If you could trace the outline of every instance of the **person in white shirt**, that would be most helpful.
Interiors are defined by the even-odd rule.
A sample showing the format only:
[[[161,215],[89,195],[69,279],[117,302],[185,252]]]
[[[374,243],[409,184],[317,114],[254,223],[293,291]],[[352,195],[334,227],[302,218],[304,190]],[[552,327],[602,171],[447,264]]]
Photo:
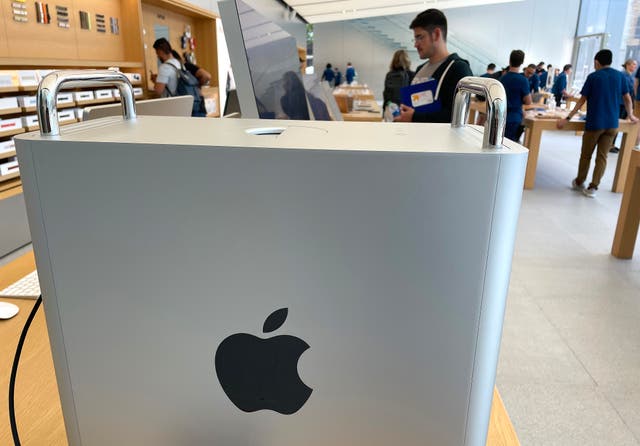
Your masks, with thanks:
[[[172,49],[166,38],[160,38],[154,42],[153,47],[159,60],[163,63],[158,67],[158,75],[152,74],[151,79],[154,83],[154,91],[163,97],[167,97],[175,95],[177,87],[177,70],[181,70],[181,62],[174,58],[172,53]]]

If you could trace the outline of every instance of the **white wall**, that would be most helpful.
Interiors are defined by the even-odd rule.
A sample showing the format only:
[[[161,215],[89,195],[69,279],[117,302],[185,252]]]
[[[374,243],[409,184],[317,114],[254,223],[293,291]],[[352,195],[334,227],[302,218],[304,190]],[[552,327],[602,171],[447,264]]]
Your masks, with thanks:
[[[525,0],[520,2],[444,10],[449,22],[449,28],[458,42],[462,42],[467,51],[459,51],[462,58],[469,58],[474,54],[485,61],[484,65],[493,62],[500,66],[508,64],[509,53],[514,49],[521,49],[526,53],[526,64],[542,61],[560,66],[571,61],[572,50],[579,10],[580,0]],[[394,48],[370,35],[355,29],[352,23],[348,21],[314,25],[314,47],[316,70],[324,67],[327,62],[339,65],[342,70],[349,59],[355,65],[362,83],[367,83],[373,88],[377,99],[382,99],[383,83]],[[407,34],[411,33],[408,27],[415,14],[400,16],[407,24]],[[407,35],[398,36],[399,41],[406,40]],[[420,62],[414,59],[413,69]]]
[[[384,87],[384,80],[393,54],[396,49],[377,39],[369,33],[356,28],[348,21],[314,24],[314,65],[316,74],[320,77],[327,63],[337,66],[343,74],[343,82],[347,62],[352,62],[358,74],[358,83],[368,85],[374,92],[376,99],[381,100]],[[411,66],[415,68],[415,63]]]
[[[540,60],[558,67],[571,62],[572,51],[581,0],[526,0],[519,2],[446,10],[450,28],[459,40],[471,43],[489,57],[494,57],[496,65],[507,65],[509,54],[513,49],[522,49],[526,55],[525,63],[537,64]]]

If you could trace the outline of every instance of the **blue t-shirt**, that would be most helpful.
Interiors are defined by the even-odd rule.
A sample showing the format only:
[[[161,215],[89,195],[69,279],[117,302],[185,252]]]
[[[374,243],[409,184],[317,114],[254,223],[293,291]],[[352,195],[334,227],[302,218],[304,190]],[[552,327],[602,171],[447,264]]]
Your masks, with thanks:
[[[507,97],[507,123],[516,122],[521,122],[523,118],[523,112],[522,108],[523,104],[523,98],[530,93],[530,88],[528,79],[522,73],[508,72],[500,78],[500,81],[504,86]]]
[[[581,91],[581,95],[587,98],[587,113],[585,129],[591,130],[614,129],[618,127],[618,122],[620,107],[623,95],[630,92],[627,84],[622,73],[614,69],[606,67],[589,74]]]
[[[323,73],[323,75],[322,77],[329,82],[331,82],[333,81],[335,76],[334,72],[332,68],[326,68]]]
[[[346,81],[349,85],[352,82],[355,76],[355,68],[352,66],[348,66],[345,72],[345,75]]]
[[[640,81],[640,70],[639,68],[636,72],[635,77],[636,78]],[[639,87],[636,96],[636,100],[640,100],[640,89]]]
[[[630,94],[633,98],[634,81],[634,78],[632,73],[628,73],[625,68],[620,72],[624,75],[623,76],[627,83],[627,87]]]
[[[547,81],[548,77],[548,73],[547,71],[543,71],[539,76],[540,86],[543,88],[547,87],[546,86]]]
[[[565,90],[567,86],[567,77],[565,72],[561,72],[554,81],[554,83],[552,89],[552,93],[555,95],[561,95],[564,89]]]
[[[535,93],[539,93],[540,83],[540,79],[538,75],[534,73],[528,79],[530,87],[530,91]]]

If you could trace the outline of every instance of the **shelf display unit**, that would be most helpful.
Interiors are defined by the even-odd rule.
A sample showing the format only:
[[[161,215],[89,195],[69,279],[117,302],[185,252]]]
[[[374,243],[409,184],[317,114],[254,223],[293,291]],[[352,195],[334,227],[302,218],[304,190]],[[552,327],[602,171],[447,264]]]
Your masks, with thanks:
[[[48,4],[48,11],[38,11],[33,2],[0,1],[0,216],[23,214],[24,208],[19,170],[12,139],[16,134],[39,130],[35,107],[35,96],[39,80],[50,71],[66,69],[101,69],[116,68],[128,74],[134,88],[135,97],[139,99],[153,97],[149,72],[157,73],[157,61],[152,45],[157,37],[167,37],[179,53],[187,53],[195,63],[210,72],[212,76],[210,86],[217,91],[218,84],[217,73],[216,14],[180,0],[62,0],[54,4]],[[120,100],[112,89],[87,88],[61,91],[62,98],[58,97],[59,125],[69,125],[81,119],[82,108],[89,105],[112,103]],[[23,244],[24,232],[7,228],[8,217],[0,220],[0,257]],[[20,229],[21,223],[16,222],[11,226]],[[28,228],[25,214],[23,227]],[[219,111],[219,102],[214,108]]]

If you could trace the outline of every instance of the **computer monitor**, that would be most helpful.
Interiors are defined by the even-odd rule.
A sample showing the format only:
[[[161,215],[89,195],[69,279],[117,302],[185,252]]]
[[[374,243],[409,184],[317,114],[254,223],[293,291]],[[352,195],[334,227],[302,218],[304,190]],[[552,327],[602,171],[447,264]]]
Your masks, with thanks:
[[[251,7],[240,0],[225,0],[218,3],[223,24],[243,118],[283,119],[307,120],[312,119],[300,71],[300,65],[295,38]]]
[[[326,120],[343,121],[342,114],[332,93],[332,89],[327,82],[320,81],[316,74],[306,74],[303,79],[307,97],[315,120]]]
[[[193,96],[188,95],[172,97],[136,101],[136,115],[159,116],[175,116],[184,117],[191,116],[193,103]],[[122,105],[119,103],[111,104],[84,107],[82,118],[83,121],[118,115],[122,115]]]
[[[236,89],[232,89],[227,92],[223,114],[223,117],[241,117],[241,111],[237,91]]]

